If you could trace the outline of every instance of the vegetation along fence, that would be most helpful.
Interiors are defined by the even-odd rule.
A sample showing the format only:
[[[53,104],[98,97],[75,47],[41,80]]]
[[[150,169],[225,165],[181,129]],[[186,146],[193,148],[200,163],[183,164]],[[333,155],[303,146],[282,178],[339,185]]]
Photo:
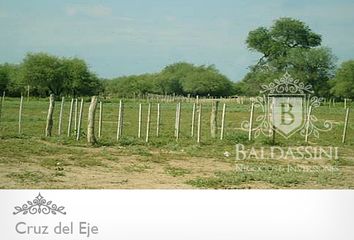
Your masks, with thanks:
[[[244,142],[256,140],[255,135],[258,124],[257,120],[262,115],[262,111],[253,104],[252,98],[241,97],[237,98],[218,99],[166,96],[160,97],[156,96],[143,99],[101,99],[95,96],[90,98],[70,99],[63,98],[55,100],[53,94],[47,99],[6,98],[3,94],[0,105],[0,137],[11,137],[20,135],[33,137],[57,137],[74,139],[78,141],[85,139],[90,143],[102,141],[124,141],[128,138],[135,138],[148,143],[152,140],[165,139],[178,141],[186,139],[197,143],[206,142],[225,141]],[[333,130],[321,133],[321,141],[306,133],[306,137],[296,133],[290,140],[283,139],[275,134],[271,136],[259,136],[260,141],[288,141],[294,143],[309,143],[318,141],[323,144],[329,144],[335,142],[353,144],[354,129],[350,121],[350,109],[351,101],[346,99],[342,102],[336,102],[332,99],[327,99],[320,107],[312,110],[311,115],[315,116],[319,127],[327,121],[333,122]],[[250,121],[248,129],[240,129],[243,121]]]

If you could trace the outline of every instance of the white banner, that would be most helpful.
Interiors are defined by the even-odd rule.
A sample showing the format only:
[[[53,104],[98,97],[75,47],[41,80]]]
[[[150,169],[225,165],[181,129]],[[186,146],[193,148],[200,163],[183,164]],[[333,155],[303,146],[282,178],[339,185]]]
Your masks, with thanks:
[[[294,190],[282,191],[209,191],[187,190],[178,191],[168,190],[11,190],[2,190],[0,194],[0,229],[1,239],[12,240],[39,240],[43,239],[54,240],[58,239],[73,240],[87,239],[116,240],[122,239],[127,240],[149,239],[154,240],[176,240],[201,239],[205,240],[266,239],[278,240],[301,239],[321,240],[332,239],[350,240],[354,239],[354,191],[298,191]]]

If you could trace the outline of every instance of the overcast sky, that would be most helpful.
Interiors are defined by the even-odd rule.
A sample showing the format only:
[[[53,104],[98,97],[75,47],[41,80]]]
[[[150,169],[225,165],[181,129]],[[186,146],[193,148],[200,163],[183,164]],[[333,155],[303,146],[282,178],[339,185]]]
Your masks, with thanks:
[[[242,79],[250,66],[256,62],[259,56],[246,48],[245,42],[248,32],[259,26],[270,26],[276,18],[287,16],[299,19],[307,23],[313,31],[323,36],[323,45],[332,48],[340,63],[345,60],[354,59],[354,0],[313,0],[309,1],[301,0],[294,1],[280,0],[251,0],[247,1],[223,0],[109,0],[102,1],[32,0],[0,0],[0,63],[6,62],[19,63],[27,52],[44,51],[55,55],[69,57],[75,56],[86,60],[92,70],[102,77],[112,77],[158,71],[166,65],[179,61],[186,61],[197,64],[215,64],[218,69],[232,80],[236,81]]]

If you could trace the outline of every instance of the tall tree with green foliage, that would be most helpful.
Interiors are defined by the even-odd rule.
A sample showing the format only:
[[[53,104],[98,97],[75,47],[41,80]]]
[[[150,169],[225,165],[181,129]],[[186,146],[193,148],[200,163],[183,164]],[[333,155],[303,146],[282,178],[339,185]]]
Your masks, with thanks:
[[[24,59],[22,64],[23,78],[28,84],[37,89],[43,89],[48,91],[58,96],[62,94],[65,89],[67,79],[66,74],[66,70],[62,63],[60,58],[44,53],[38,53],[34,54],[29,52]]]
[[[335,96],[345,98],[354,98],[354,60],[348,60],[350,61],[343,62],[339,68],[338,69],[335,76],[331,81],[331,85],[332,85],[331,91]]]
[[[243,81],[242,87],[246,94],[254,94],[260,90],[260,86],[264,83],[268,83],[270,78],[274,78],[282,74],[286,71],[307,84],[311,84],[318,95],[323,96],[329,94],[329,87],[328,82],[333,76],[335,67],[334,63],[336,59],[329,48],[320,47],[322,39],[321,35],[315,33],[302,21],[290,18],[279,18],[270,28],[260,27],[250,32],[246,41],[248,48],[252,51],[256,51],[262,55],[255,66],[251,67],[251,71],[246,76]]]
[[[85,61],[81,59],[75,58],[70,59],[62,59],[63,68],[65,69],[66,78],[65,85],[65,91],[75,97],[78,95],[92,95],[96,94],[101,91],[102,87],[100,82],[97,76],[89,71],[89,69]]]
[[[70,59],[62,58],[44,53],[29,53],[24,59],[21,65],[22,78],[22,82],[29,85],[37,91],[41,92],[52,93],[58,96],[65,94],[69,94],[73,96],[82,95],[90,95],[97,94],[102,88],[101,83],[96,75],[90,72],[88,67],[84,60],[76,58]]]

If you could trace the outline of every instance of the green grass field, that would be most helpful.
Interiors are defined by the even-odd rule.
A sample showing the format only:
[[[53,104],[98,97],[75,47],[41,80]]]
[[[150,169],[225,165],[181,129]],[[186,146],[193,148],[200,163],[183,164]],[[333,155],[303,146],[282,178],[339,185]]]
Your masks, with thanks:
[[[156,138],[156,102],[152,101],[152,108],[149,143],[145,143],[147,107],[147,101],[125,100],[123,136],[118,142],[116,138],[118,109],[118,100],[104,100],[102,137],[94,147],[86,144],[87,112],[90,98],[85,98],[81,140],[76,142],[74,129],[67,138],[68,117],[70,104],[67,99],[64,108],[62,134],[58,136],[58,123],[60,100],[55,104],[53,136],[45,138],[44,134],[48,104],[48,99],[25,99],[23,106],[21,135],[18,133],[19,98],[6,98],[2,110],[0,124],[0,188],[151,188],[354,188],[354,116],[350,116],[346,144],[341,144],[345,111],[342,103],[337,103],[335,107],[322,106],[313,111],[318,119],[318,127],[322,126],[325,120],[333,121],[332,131],[320,132],[320,138],[310,136],[308,146],[334,146],[339,148],[339,160],[289,160],[279,159],[263,160],[249,159],[242,161],[235,161],[235,144],[242,143],[248,148],[270,147],[272,143],[268,137],[260,136],[254,140],[248,142],[248,132],[241,130],[241,123],[249,119],[250,107],[248,103],[243,105],[233,102],[227,102],[224,140],[211,139],[209,122],[211,106],[210,102],[203,102],[202,119],[201,143],[197,143],[195,136],[191,137],[191,125],[192,103],[182,102],[180,139],[176,140],[174,136],[174,126],[176,103],[161,103],[161,115],[160,136]],[[288,139],[276,135],[275,146],[305,146],[304,137],[298,133]],[[137,138],[138,130],[138,103],[143,103],[142,139]],[[307,167],[318,169],[335,169],[335,171],[284,171],[284,169],[297,169]],[[240,163],[243,167],[260,169],[263,171],[236,171]],[[218,125],[220,129],[222,104],[219,104]],[[255,119],[262,113],[257,109]],[[231,156],[225,156],[223,152],[229,152]]]

